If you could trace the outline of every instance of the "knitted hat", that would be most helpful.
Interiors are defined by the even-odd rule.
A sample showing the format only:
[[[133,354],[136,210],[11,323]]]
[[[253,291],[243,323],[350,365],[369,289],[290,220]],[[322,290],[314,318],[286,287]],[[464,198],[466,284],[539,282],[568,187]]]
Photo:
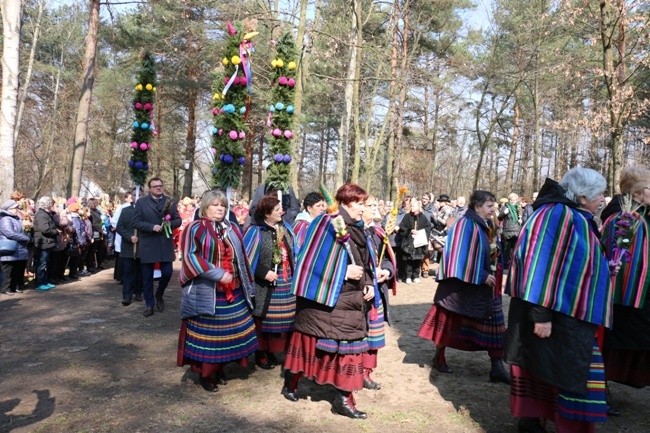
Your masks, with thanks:
[[[19,203],[17,201],[13,200],[8,200],[2,204],[2,209],[4,210],[8,210],[12,209],[17,208],[19,207]]]

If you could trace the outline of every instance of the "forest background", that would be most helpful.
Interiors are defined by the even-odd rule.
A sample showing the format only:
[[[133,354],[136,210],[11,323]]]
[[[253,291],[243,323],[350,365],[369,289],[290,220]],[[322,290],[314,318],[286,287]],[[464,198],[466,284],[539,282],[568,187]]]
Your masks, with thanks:
[[[227,21],[243,21],[256,27],[252,65],[254,81],[241,194],[246,198],[264,179],[269,159],[267,117],[271,102],[273,42],[286,31],[294,35],[299,56],[291,183],[301,197],[322,182],[334,189],[346,181],[357,182],[382,199],[394,195],[394,184],[405,185],[416,195],[428,191],[464,196],[477,188],[489,189],[501,196],[513,191],[529,197],[547,177],[559,179],[570,166],[592,167],[605,175],[612,195],[622,166],[647,163],[650,156],[650,54],[650,2],[639,0],[499,0],[476,4],[468,0],[198,0],[104,1],[2,0],[3,30],[3,93],[0,129],[0,195],[6,198],[14,187],[35,198],[41,195],[86,195],[81,178],[94,183],[111,195],[130,185],[128,165],[135,79],[143,52],[151,52],[156,58],[158,78],[154,116],[158,135],[149,154],[149,176],[160,176],[175,197],[199,194],[209,187],[213,160],[210,142],[213,79],[224,72],[221,63]],[[477,8],[484,18],[479,26],[469,23]]]

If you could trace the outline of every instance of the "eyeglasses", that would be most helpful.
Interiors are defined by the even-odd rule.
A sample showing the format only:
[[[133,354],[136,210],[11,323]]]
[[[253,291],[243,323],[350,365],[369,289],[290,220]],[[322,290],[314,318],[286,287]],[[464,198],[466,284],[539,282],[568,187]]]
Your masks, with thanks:
[[[161,188],[164,186],[161,184],[157,185],[151,185],[150,188]]]

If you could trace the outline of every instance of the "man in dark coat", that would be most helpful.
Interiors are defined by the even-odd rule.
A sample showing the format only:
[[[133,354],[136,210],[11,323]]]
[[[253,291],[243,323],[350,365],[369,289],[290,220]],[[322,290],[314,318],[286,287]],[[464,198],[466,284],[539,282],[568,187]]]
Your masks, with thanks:
[[[294,191],[292,187],[289,187],[288,193],[283,192],[281,199],[283,211],[284,210],[283,220],[293,226],[294,223],[297,216],[300,212],[300,203],[297,199]],[[249,211],[249,215],[254,215],[259,200],[266,195],[273,194],[277,194],[277,190],[274,189],[266,184],[261,184],[254,192]],[[248,223],[243,226],[247,228],[250,223],[250,217]]]
[[[146,308],[143,314],[146,318],[152,315],[154,304],[161,313],[164,309],[164,291],[171,278],[173,270],[172,263],[175,259],[173,239],[170,231],[181,226],[182,221],[177,209],[177,204],[171,197],[164,195],[163,184],[161,178],[151,178],[148,183],[150,194],[139,199],[136,204],[133,219],[133,226],[137,231],[139,256],[141,264],[143,283],[143,292],[146,304]],[[161,275],[154,299],[153,286],[153,275],[155,263],[159,263]]]
[[[135,212],[135,207],[132,202],[128,202],[128,206],[122,207],[116,226],[116,231],[121,237],[120,261],[122,262],[122,270],[123,296],[122,305],[127,306],[131,304],[134,293],[136,301],[142,301],[143,297],[142,292],[142,277],[141,266],[136,245],[138,245],[138,238],[135,233],[132,220]]]
[[[37,264],[36,275],[36,290],[48,290],[56,286],[48,282],[48,276],[47,267],[50,251],[56,247],[57,243],[58,230],[52,216],[53,212],[54,201],[49,197],[45,196],[40,198],[38,202],[39,206],[34,219],[34,233],[35,259]]]

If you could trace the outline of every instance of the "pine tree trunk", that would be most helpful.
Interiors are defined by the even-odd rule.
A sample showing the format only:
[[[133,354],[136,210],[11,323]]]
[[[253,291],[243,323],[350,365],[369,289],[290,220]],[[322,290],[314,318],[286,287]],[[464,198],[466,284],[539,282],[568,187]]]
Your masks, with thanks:
[[[86,46],[86,50],[83,59],[83,70],[81,92],[77,114],[75,135],[70,175],[70,181],[68,187],[68,196],[79,196],[83,173],[83,168],[88,136],[88,126],[92,94],[95,76],[95,62],[97,47],[99,20],[100,0],[91,0],[89,24]]]

